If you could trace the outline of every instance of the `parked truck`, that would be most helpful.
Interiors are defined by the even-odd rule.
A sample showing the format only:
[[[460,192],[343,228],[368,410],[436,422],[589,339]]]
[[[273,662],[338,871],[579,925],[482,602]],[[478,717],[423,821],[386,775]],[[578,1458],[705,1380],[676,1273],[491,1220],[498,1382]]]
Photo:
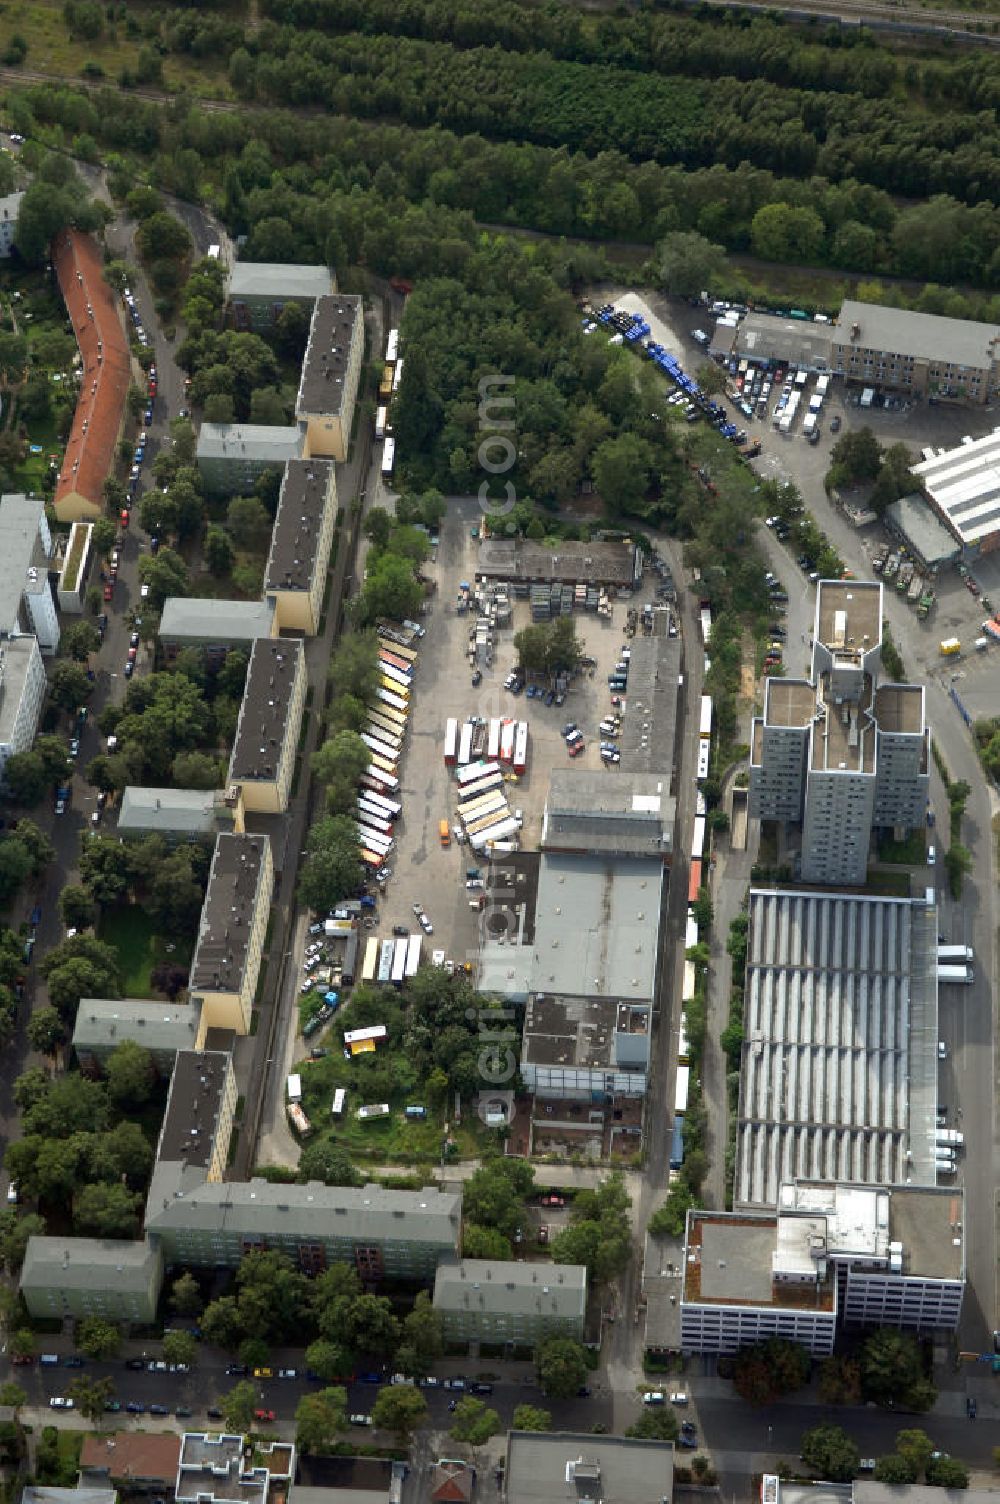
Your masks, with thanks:
[[[955,638],[949,638],[941,641],[939,645],[939,650],[942,656],[952,656],[961,652],[961,643],[959,639]]]
[[[996,640],[1000,641],[1000,623],[995,619],[988,619],[982,623],[982,630],[985,635]]]

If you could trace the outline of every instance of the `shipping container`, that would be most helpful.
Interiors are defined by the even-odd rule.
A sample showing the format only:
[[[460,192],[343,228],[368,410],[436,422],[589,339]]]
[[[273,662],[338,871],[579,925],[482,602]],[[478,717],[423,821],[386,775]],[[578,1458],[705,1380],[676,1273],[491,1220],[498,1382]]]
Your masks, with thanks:
[[[517,821],[512,817],[502,821],[483,832],[477,833],[474,837],[470,837],[470,844],[481,850],[484,846],[506,841],[510,837],[516,834],[518,827]]]
[[[375,436],[377,440],[382,440],[386,435],[387,415],[388,410],[385,405],[377,406],[375,425]]]
[[[492,760],[496,760],[499,756],[501,732],[501,720],[497,717],[490,719],[487,747],[487,756]]]
[[[386,688],[381,683],[376,691],[376,696],[379,702],[405,715],[409,708],[407,699]]]
[[[397,760],[402,752],[403,738],[398,728],[387,725],[378,725],[371,719],[366,727],[367,734],[391,750]]]
[[[380,672],[379,687],[396,696],[400,703],[394,707],[405,711],[409,710],[409,686]]]
[[[364,796],[368,801],[384,811],[386,818],[393,819],[398,819],[401,814],[402,807],[399,801],[392,800],[376,792],[367,792]]]
[[[674,1107],[675,1117],[683,1116],[687,1110],[689,1097],[690,1075],[690,1065],[678,1065],[675,1088]]]
[[[467,721],[462,724],[460,731],[459,742],[458,763],[460,768],[467,767],[470,762],[472,745],[473,727],[471,723]]]
[[[287,1115],[292,1126],[301,1137],[305,1137],[312,1133],[312,1126],[302,1107],[297,1103],[290,1103],[287,1107]]]
[[[374,852],[363,846],[360,852],[360,858],[365,865],[371,869],[376,871],[384,864],[385,858],[384,854]]]
[[[362,982],[372,982],[376,979],[380,943],[377,937],[373,936],[367,940],[364,962],[362,969]]]
[[[362,1122],[384,1119],[390,1116],[390,1106],[386,1103],[365,1105],[357,1109],[355,1115],[358,1120]]]
[[[396,750],[387,743],[367,732],[360,733],[362,739],[372,752],[383,758],[383,760],[394,767],[397,759]]]
[[[504,720],[501,729],[500,758],[501,763],[511,764],[513,760],[514,748],[516,733],[516,723],[512,720]]]
[[[684,1157],[683,1118],[677,1117],[674,1122],[672,1131],[669,1167],[671,1171],[678,1171],[683,1167]]]
[[[704,857],[706,822],[705,817],[695,817],[691,854],[693,859],[700,860]]]
[[[345,1031],[343,1037],[345,1047],[352,1048],[359,1044],[371,1042],[376,1044],[385,1040],[387,1036],[387,1030],[385,1024],[379,1024],[359,1029]],[[405,955],[405,939],[403,942]]]
[[[392,384],[392,391],[394,395],[399,389],[404,363],[402,358],[399,358],[396,363]]]
[[[699,743],[696,777],[698,781],[703,781],[708,778],[710,762],[710,741],[700,738]]]
[[[382,855],[383,861],[394,848],[394,843],[391,837],[365,825],[358,823],[357,828],[359,844],[367,851]]]
[[[392,984],[396,986],[402,986],[405,975],[408,945],[408,938],[401,937],[396,940],[391,978]]]
[[[700,710],[700,737],[706,738],[711,736],[713,711],[712,702],[712,696],[702,694]]]
[[[413,664],[397,654],[394,647],[380,646],[379,651],[379,662],[392,667],[404,673],[409,683],[413,675]]]
[[[699,895],[702,879],[702,865],[701,861],[696,860],[691,863],[689,878],[688,901],[689,905],[695,903]]]
[[[415,976],[419,967],[421,955],[422,939],[421,934],[411,934],[408,939],[408,945],[405,972],[407,979]]]
[[[395,439],[391,436],[387,436],[384,441],[383,452],[381,466],[381,474],[385,477],[391,477],[394,467]]]
[[[380,807],[369,802],[365,797],[361,796],[357,801],[357,816],[377,829],[385,829],[390,834],[392,830],[391,818]]]
[[[342,983],[346,986],[353,985],[356,973],[359,944],[359,934],[357,930],[352,930],[347,939],[343,956],[341,962],[341,971]]]
[[[379,641],[380,646],[388,647],[392,654],[410,664],[415,665],[419,656],[417,650],[408,645],[386,639],[380,636]]]
[[[386,345],[385,360],[388,363],[395,363],[398,356],[398,352],[399,332],[398,328],[391,328],[388,333]]]
[[[389,363],[384,363],[383,370],[379,388],[379,396],[381,400],[388,401],[392,394],[393,364]]]
[[[407,711],[399,709],[390,705],[380,702],[377,712],[394,725],[399,733],[403,734],[407,728]]]
[[[964,964],[960,965],[947,965],[937,964],[937,979],[939,984],[948,984],[971,985],[974,980],[974,973],[972,967]]]
[[[686,1017],[682,1010],[679,1025],[678,1060],[680,1064],[689,1064],[689,1043],[686,1031]]]
[[[961,945],[955,945],[939,944],[937,948],[937,959],[939,964],[956,962],[971,963],[974,959],[974,953],[972,947]]]
[[[346,1092],[344,1088],[340,1087],[335,1090],[332,1101],[331,1110],[331,1115],[335,1118],[341,1118],[343,1114],[346,1097]]]
[[[699,941],[699,936],[698,925],[690,909],[688,910],[686,920],[685,943],[685,950],[689,950],[698,945]]]
[[[395,946],[392,938],[381,942],[378,972],[378,980],[380,984],[390,983]]]
[[[462,787],[459,791],[460,801],[460,810],[466,803],[496,790],[503,790],[504,780],[502,773],[495,772]]]
[[[301,1075],[297,1073],[293,1073],[288,1076],[286,1084],[286,1089],[287,1099],[289,1103],[296,1103],[300,1101],[302,1096]]]
[[[379,664],[379,670],[383,680],[387,680],[399,686],[399,691],[406,696],[410,694],[412,674],[380,659]]]
[[[473,806],[461,809],[460,814],[467,833],[473,833],[486,819],[494,823],[509,811],[502,794],[495,793],[483,796],[482,800],[474,802]]]
[[[519,775],[525,774],[527,768],[528,748],[528,727],[527,722],[521,721],[517,725],[514,743],[513,760],[513,771]]]
[[[712,619],[711,610],[707,608],[703,608],[700,612],[700,624],[703,643],[707,648],[711,637]]]
[[[685,1006],[694,999],[696,987],[696,966],[694,962],[686,960],[683,967],[682,994],[682,1006]]]
[[[398,778],[377,765],[370,763],[362,781],[367,780],[368,785],[377,785],[379,789],[384,789],[391,793],[398,792],[399,786]]]
[[[456,780],[459,786],[462,787],[491,773],[500,771],[499,763],[495,761],[486,761],[479,760],[459,768],[456,775]]]

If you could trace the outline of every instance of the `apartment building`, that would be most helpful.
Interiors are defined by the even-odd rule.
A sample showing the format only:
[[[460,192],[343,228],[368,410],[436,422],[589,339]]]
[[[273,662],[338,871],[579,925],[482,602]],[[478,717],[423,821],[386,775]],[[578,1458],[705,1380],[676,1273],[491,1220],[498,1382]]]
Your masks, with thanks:
[[[200,1025],[200,1011],[187,1003],[175,1004],[143,999],[106,999],[82,998],[78,1006],[72,1042],[81,1070],[88,1074],[98,1074],[103,1070],[110,1055],[125,1040],[135,1041],[149,1051],[156,1069],[162,1077],[168,1077],[173,1072],[178,1053],[195,1049]]]
[[[432,1281],[439,1261],[458,1254],[461,1225],[461,1195],[426,1188],[418,1191],[391,1191],[371,1184],[363,1187],[327,1187],[314,1181],[304,1185],[275,1184],[254,1178],[248,1182],[209,1183],[201,1172],[177,1163],[156,1162],[146,1208],[146,1233],[163,1256],[165,1266],[237,1267],[243,1255],[252,1248],[281,1249],[305,1273],[317,1273],[335,1262],[348,1262],[366,1282],[378,1282],[381,1278]]]
[[[246,423],[219,423],[203,422],[199,431],[196,454],[197,467],[205,488],[216,495],[231,496],[251,494],[258,479],[268,471],[281,470],[287,461],[298,459],[305,453],[305,433],[302,425],[284,426],[257,425]]]
[[[87,578],[91,559],[93,523],[75,522],[71,527],[57,587],[57,598],[59,610],[65,613],[79,615],[83,613]]]
[[[229,1029],[240,1035],[248,1033],[259,974],[274,885],[272,853],[269,840],[263,835],[224,834],[217,836],[189,979],[192,1005],[201,1005],[203,1031],[213,1028]]]
[[[1000,392],[1000,326],[846,300],[831,333],[830,370],[856,381],[883,390],[959,399],[983,406]]]
[[[238,789],[212,790],[187,790],[164,787],[126,786],[118,811],[117,832],[122,838],[140,840],[151,834],[161,835],[171,845],[185,840],[213,843],[216,836],[228,832],[242,835],[244,831],[244,806]]]
[[[295,1471],[295,1448],[288,1442],[274,1441],[266,1445],[238,1434],[214,1434],[185,1432],[181,1439],[176,1475],[172,1487],[175,1504],[285,1504],[289,1496]]]
[[[7,762],[11,755],[30,750],[35,738],[47,689],[47,682],[44,665],[37,640],[32,634],[0,641],[0,781],[2,781]]]
[[[322,460],[295,460],[285,465],[264,580],[264,595],[275,602],[279,632],[297,631],[309,636],[318,633],[338,508],[334,463]]]
[[[181,1447],[181,1437],[171,1432],[154,1433],[123,1430],[105,1434],[89,1434],[84,1436],[80,1457],[80,1474],[82,1483],[87,1487],[110,1486],[128,1491],[129,1495],[146,1493],[164,1496],[174,1487]]]
[[[52,501],[59,522],[94,519],[104,513],[103,484],[114,468],[118,443],[123,432],[127,410],[126,401],[134,366],[126,337],[122,305],[105,280],[103,256],[96,240],[73,229],[61,231],[53,242],[52,261],[78,346],[81,361],[79,393],[69,440],[66,445]]]
[[[302,365],[295,413],[306,434],[306,452],[309,456],[344,461],[347,457],[364,348],[363,300],[359,296],[337,294],[316,299],[308,342]]]
[[[818,584],[811,679],[768,680],[763,715],[753,719],[751,741],[750,814],[801,828],[801,877],[804,882],[838,885],[865,883],[872,830],[883,825],[902,831],[923,825],[929,786],[929,736],[922,687],[881,683],[882,584],[823,580]]]
[[[272,600],[250,601],[184,597],[168,597],[164,603],[159,630],[160,639],[169,660],[185,648],[202,648],[211,660],[221,660],[232,650],[248,651],[259,639],[277,636],[276,610]]]
[[[499,1495],[500,1504],[589,1504],[669,1504],[672,1499],[675,1452],[671,1442],[584,1433],[556,1432],[545,1433],[511,1430],[507,1437],[506,1460]]]
[[[253,647],[230,760],[228,783],[230,788],[238,791],[245,810],[255,813],[282,813],[287,811],[301,727],[307,681],[303,640],[278,638],[257,640]]]
[[[231,1055],[222,1050],[181,1049],[176,1054],[164,1117],[157,1148],[157,1162],[177,1164],[203,1172],[208,1183],[221,1181],[226,1166],[235,1116],[237,1091]]]
[[[112,1321],[148,1325],[155,1320],[163,1273],[160,1251],[146,1242],[70,1237],[33,1236],[28,1243],[20,1279],[20,1290],[30,1316],[42,1318],[79,1318],[98,1316]]]
[[[463,1259],[439,1263],[436,1273],[433,1302],[442,1319],[445,1338],[449,1343],[504,1343],[531,1348],[554,1336],[583,1341],[587,1298],[587,1269],[580,1265],[538,1265],[524,1262],[481,1259]]]
[[[227,281],[227,296],[230,321],[236,329],[264,333],[272,329],[289,303],[298,303],[310,315],[318,298],[336,292],[336,279],[328,267],[319,265],[251,262],[237,261],[230,270]]]
[[[965,1284],[963,1197],[949,1189],[801,1181],[783,1183],[774,1214],[688,1212],[681,1295],[681,1344],[684,1351],[730,1354],[775,1335],[803,1343],[816,1357],[830,1354],[838,1325],[899,1327],[924,1335],[958,1329]]]
[[[60,626],[49,574],[53,543],[42,498],[10,492],[0,497],[0,556],[5,564],[0,582],[0,639],[29,633],[34,635],[44,657],[56,654],[60,638]]]

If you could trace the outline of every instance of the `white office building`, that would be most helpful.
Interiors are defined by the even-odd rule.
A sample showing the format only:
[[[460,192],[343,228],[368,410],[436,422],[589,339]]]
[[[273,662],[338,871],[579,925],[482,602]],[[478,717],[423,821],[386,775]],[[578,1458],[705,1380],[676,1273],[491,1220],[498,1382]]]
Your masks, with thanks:
[[[35,737],[46,692],[46,675],[38,644],[34,636],[26,635],[0,641],[0,782],[10,755],[30,750]]]
[[[0,258],[6,259],[11,256],[23,192],[19,191],[0,198]]]
[[[42,499],[10,492],[0,497],[0,558],[4,562],[0,580],[0,638],[17,636],[27,632],[33,632],[44,655],[56,653],[61,636],[55,599],[48,575],[49,563],[52,553],[52,540]]]
[[[881,684],[882,584],[824,580],[818,584],[811,678],[798,680],[769,679],[765,693],[764,713],[752,722],[750,812],[752,816],[801,828],[801,879],[806,882],[836,885],[864,884],[873,827],[891,827],[901,832],[924,824],[929,782],[929,734],[922,686]]]

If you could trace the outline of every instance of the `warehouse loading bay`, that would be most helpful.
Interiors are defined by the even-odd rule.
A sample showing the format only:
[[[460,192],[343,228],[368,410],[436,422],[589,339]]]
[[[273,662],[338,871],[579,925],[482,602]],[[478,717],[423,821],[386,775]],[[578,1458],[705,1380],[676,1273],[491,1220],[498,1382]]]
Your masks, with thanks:
[[[579,609],[572,614],[583,653],[598,660],[592,672],[583,669],[570,683],[562,706],[508,692],[503,684],[516,661],[514,635],[531,621],[528,601],[514,599],[511,625],[495,630],[492,666],[482,666],[482,682],[474,689],[467,648],[476,613],[456,614],[455,604],[461,584],[475,585],[479,543],[470,533],[483,520],[477,503],[451,500],[434,557],[423,568],[437,586],[430,600],[411,702],[410,724],[399,770],[403,814],[394,831],[397,846],[389,861],[393,873],[381,904],[380,934],[397,924],[413,929],[413,904],[420,904],[435,928],[424,944],[425,958],[439,948],[458,965],[475,962],[478,952],[477,892],[465,888],[467,868],[480,867],[486,877],[486,858],[452,839],[445,849],[438,834],[441,820],[457,826],[457,794],[453,773],[444,766],[444,743],[447,718],[509,717],[529,723],[529,746],[526,776],[503,785],[510,809],[523,812],[522,847],[538,849],[551,768],[573,766],[601,770],[599,724],[610,708],[608,677],[626,640],[627,607],[643,600],[641,588],[634,600],[615,599],[610,620]],[[581,727],[587,750],[571,761],[562,730],[571,720]],[[603,772],[608,779],[618,775],[613,765]]]

